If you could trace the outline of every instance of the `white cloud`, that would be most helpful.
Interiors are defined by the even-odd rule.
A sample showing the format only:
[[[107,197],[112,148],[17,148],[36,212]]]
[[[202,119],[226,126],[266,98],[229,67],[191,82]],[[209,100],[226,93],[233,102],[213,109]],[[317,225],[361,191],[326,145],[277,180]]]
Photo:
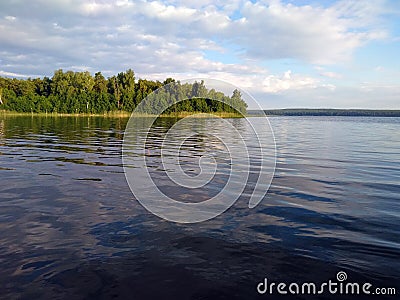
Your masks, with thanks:
[[[30,77],[35,77],[35,76],[23,74],[16,73],[4,71],[2,70],[0,70],[0,76],[15,77],[27,78]]]
[[[97,15],[101,13],[107,12],[108,10],[112,9],[112,6],[111,5],[107,3],[88,2],[86,3],[82,3],[80,7],[81,13],[84,15],[88,16],[93,15]]]
[[[342,78],[342,75],[334,72],[327,71],[323,71],[323,72],[318,73],[322,76],[330,78],[338,79]]]
[[[258,60],[281,58],[289,58],[318,63],[330,63],[348,59],[354,50],[368,40],[385,37],[385,31],[368,29],[368,24],[376,19],[375,14],[380,11],[378,3],[373,5],[364,1],[350,4],[347,0],[329,8],[284,4],[279,1],[269,1],[256,3],[237,1],[227,4],[223,1],[198,3],[193,1],[172,1],[165,3],[158,1],[93,1],[89,2],[74,0],[55,1],[41,0],[42,10],[37,10],[34,4],[19,4],[0,5],[7,15],[4,20],[14,20],[16,24],[0,22],[2,29],[0,40],[3,45],[19,49],[24,52],[35,50],[50,53],[55,57],[67,55],[71,59],[82,54],[89,58],[94,48],[104,52],[109,50],[110,57],[116,49],[128,49],[127,45],[137,45],[139,50],[145,45],[150,45],[148,55],[160,52],[158,40],[168,40],[172,43],[181,45],[174,55],[180,55],[184,51],[197,51],[200,56],[203,49],[212,49],[224,52],[225,43],[231,44],[240,50],[243,60],[248,58]],[[231,17],[232,12],[241,15],[238,20]],[[127,59],[136,53],[126,53]],[[12,16],[18,14],[22,16],[18,19]]]
[[[342,74],[336,73],[337,72],[327,71],[324,67],[320,66],[315,66],[314,69],[318,71],[318,73],[320,76],[335,79],[339,79],[343,77]]]
[[[144,2],[139,6],[137,7],[140,12],[149,17],[159,19],[165,21],[167,21],[190,22],[192,17],[194,17],[196,13],[196,10],[191,8],[168,5],[164,5],[163,3],[156,1],[151,2]]]
[[[265,78],[262,83],[262,90],[269,93],[277,93],[288,90],[308,89],[312,89],[323,85],[316,79],[308,76],[296,75],[292,75],[292,71],[288,70],[282,76],[270,75]]]
[[[16,19],[16,17],[14,16],[5,16],[4,18],[8,21],[15,21]]]
[[[241,13],[247,21],[236,21],[232,26],[230,33],[239,44],[247,45],[246,54],[259,59],[278,58],[293,58],[308,61],[312,63],[323,64],[335,63],[349,59],[353,51],[367,41],[385,37],[385,33],[381,29],[377,30],[370,29],[367,22],[368,16],[367,12],[374,16],[375,11],[367,11],[362,14],[364,27],[357,23],[359,13],[358,9],[354,11],[346,10],[344,15],[339,8],[325,8],[306,6],[295,6],[291,4],[283,4],[279,1],[270,1],[268,5],[258,3],[246,2]],[[365,1],[359,1],[362,8]],[[357,31],[353,30],[356,26]]]
[[[108,76],[130,67],[142,77],[164,80],[167,76],[182,79],[190,77],[217,77],[257,92],[271,94],[288,94],[292,91],[319,91],[330,92],[336,88],[329,80],[339,80],[342,75],[323,68],[311,75],[290,67],[294,71],[281,74],[272,74],[267,67],[270,60],[285,58],[301,62],[322,65],[333,64],[351,59],[353,52],[369,41],[388,37],[379,20],[379,16],[386,12],[384,1],[341,1],[327,8],[320,6],[298,6],[294,4],[285,4],[278,0],[266,0],[255,3],[243,0],[228,1],[218,0],[195,1],[191,0],[147,1],[113,0],[84,1],[78,0],[40,0],[36,2],[0,2],[0,39],[3,76],[14,74],[39,74],[51,76],[53,70],[59,68],[87,69],[92,71],[103,70]],[[205,50],[217,51],[222,60],[206,55]],[[223,59],[225,55],[234,57],[235,64]]]

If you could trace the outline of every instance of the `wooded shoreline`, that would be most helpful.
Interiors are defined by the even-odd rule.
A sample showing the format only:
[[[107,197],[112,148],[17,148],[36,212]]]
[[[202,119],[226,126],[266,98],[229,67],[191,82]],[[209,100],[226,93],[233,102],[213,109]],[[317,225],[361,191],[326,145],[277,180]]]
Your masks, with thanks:
[[[247,110],[248,115],[251,116],[263,115],[272,116],[354,116],[383,117],[400,117],[400,110],[387,110],[365,109],[309,109],[297,108],[295,109],[283,109],[261,110]]]
[[[266,116],[270,117],[279,116],[333,116],[364,117],[400,117],[400,110],[359,110],[353,109],[349,110],[341,109],[279,109],[275,110],[248,110],[246,116],[238,113],[224,112],[215,112],[209,113],[215,116],[225,118],[238,118],[249,117]],[[32,116],[55,117],[110,117],[127,118],[131,116],[133,112],[123,111],[113,111],[101,113],[65,113],[47,112],[49,113],[41,112],[40,113],[34,112],[20,112],[5,110],[0,110],[0,116]],[[159,115],[158,117],[164,117],[181,118],[189,116],[197,115],[198,118],[207,117],[207,115],[200,116],[205,113],[201,112],[189,112],[183,111],[181,112],[172,112]],[[135,114],[138,116],[147,117],[153,117],[156,115],[144,114]]]
[[[83,72],[65,71],[61,69],[55,71],[52,77],[20,79],[14,78],[0,77],[0,110],[4,110],[25,113],[47,113],[104,115],[115,112],[136,112],[156,115],[163,114],[174,115],[181,112],[230,113],[246,114],[247,105],[238,89],[231,91],[232,95],[227,95],[213,88],[207,88],[204,81],[184,82],[177,81],[172,78],[167,78],[163,82],[143,79],[136,80],[134,71],[130,69],[113,76],[105,78],[100,71],[93,75],[87,71]]]
[[[102,113],[61,113],[51,112],[47,113],[43,112],[38,113],[36,112],[20,112],[4,110],[0,110],[0,116],[29,116],[52,117],[99,117],[122,118],[128,118],[132,116],[132,112],[124,111],[113,111]],[[214,112],[210,113],[198,112],[184,112],[176,112],[167,113],[159,115],[143,114],[134,114],[135,116],[142,117],[158,117],[183,118],[189,116],[197,118],[205,118],[211,115],[218,117],[225,118],[242,118],[246,116],[238,113],[224,112]]]

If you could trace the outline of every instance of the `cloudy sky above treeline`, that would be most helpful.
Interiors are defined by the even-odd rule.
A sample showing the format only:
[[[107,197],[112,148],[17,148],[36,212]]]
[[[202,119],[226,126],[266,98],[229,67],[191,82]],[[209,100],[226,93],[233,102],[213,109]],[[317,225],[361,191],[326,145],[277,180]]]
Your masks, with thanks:
[[[9,0],[0,2],[0,76],[25,78],[51,76],[56,69],[80,71],[87,70],[93,73],[100,71],[107,77],[130,68],[134,70],[137,78],[164,80],[167,76],[180,80],[203,77],[227,81],[249,92],[253,95],[263,108],[309,107],[324,108],[363,108],[400,109],[400,0],[380,0],[308,1],[304,0],[226,1],[215,0],[195,1],[140,1],[120,0],[116,1],[50,0],[23,1]]]

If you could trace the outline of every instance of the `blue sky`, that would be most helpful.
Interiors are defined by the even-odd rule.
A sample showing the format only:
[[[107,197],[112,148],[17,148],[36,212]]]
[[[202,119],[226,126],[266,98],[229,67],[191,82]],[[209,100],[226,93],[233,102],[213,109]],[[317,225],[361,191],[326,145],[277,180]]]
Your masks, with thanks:
[[[251,93],[263,108],[282,108],[299,107],[400,109],[400,0],[370,0],[318,1],[294,0],[234,1],[208,0],[202,1],[186,0],[182,1],[80,0],[42,0],[30,1],[15,0],[0,2],[0,76],[19,77],[52,76],[54,70],[59,68],[76,70],[101,71],[108,76],[132,67],[138,77],[162,80],[170,76],[180,80],[203,77],[227,81]]]

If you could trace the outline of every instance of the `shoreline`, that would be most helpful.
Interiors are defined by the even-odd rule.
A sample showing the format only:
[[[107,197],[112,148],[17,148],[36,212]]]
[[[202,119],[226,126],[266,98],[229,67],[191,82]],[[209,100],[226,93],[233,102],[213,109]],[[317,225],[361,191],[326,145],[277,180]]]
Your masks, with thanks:
[[[51,117],[99,117],[122,118],[128,118],[132,116],[133,112],[121,111],[114,111],[102,113],[101,114],[95,113],[59,113],[53,112],[49,113],[39,112],[41,113],[33,112],[19,112],[3,110],[0,110],[0,116],[28,116]],[[194,115],[197,115],[193,118],[206,118],[210,116],[208,115],[213,115],[217,117],[226,118],[242,118],[247,117],[240,114],[225,112],[206,112],[208,113],[200,112],[176,112],[178,113],[162,114],[158,116],[149,114],[135,114],[135,116],[142,117],[151,117],[174,118],[182,118]]]
[[[301,116],[306,117],[318,116],[331,117],[400,117],[400,110],[388,110],[344,109],[277,109],[275,110],[267,110],[261,111],[249,110],[245,116],[237,113],[223,112],[188,112],[186,111],[166,114],[162,114],[158,116],[150,114],[134,114],[139,117],[150,117],[173,118],[184,118],[192,115],[195,118],[206,118],[210,115],[223,118],[269,117],[297,117]],[[42,112],[20,112],[4,110],[0,110],[0,116],[27,116],[50,117],[94,117],[117,118],[128,118],[132,116],[133,112],[123,111],[113,111],[102,113],[64,113],[52,112],[48,113]]]
[[[289,109],[250,110],[246,111],[248,116],[260,116],[265,115],[269,117],[272,116],[328,116],[359,117],[400,117],[400,110],[396,109],[337,109],[317,108],[313,109],[309,108],[293,108]]]

